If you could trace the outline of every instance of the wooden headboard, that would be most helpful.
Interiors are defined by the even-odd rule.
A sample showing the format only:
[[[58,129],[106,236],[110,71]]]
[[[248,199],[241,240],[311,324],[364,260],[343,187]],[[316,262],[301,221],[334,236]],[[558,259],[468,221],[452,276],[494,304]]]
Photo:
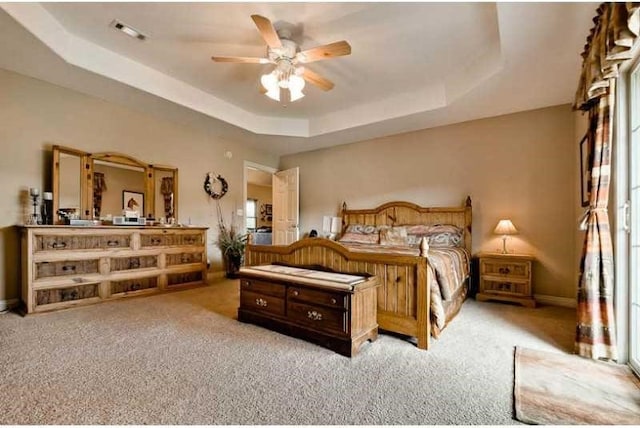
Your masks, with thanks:
[[[464,239],[465,247],[471,254],[472,209],[470,196],[468,196],[463,206],[457,207],[422,207],[412,203],[400,201],[386,203],[375,208],[351,210],[347,208],[346,201],[343,205],[341,214],[343,230],[350,224],[381,225],[387,225],[391,226],[424,224],[425,225],[448,224],[454,225],[464,230]]]

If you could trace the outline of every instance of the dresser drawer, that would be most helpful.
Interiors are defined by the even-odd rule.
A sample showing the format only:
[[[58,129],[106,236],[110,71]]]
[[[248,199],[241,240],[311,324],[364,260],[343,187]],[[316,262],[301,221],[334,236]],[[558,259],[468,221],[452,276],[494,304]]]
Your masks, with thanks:
[[[41,251],[71,250],[102,249],[130,248],[130,235],[110,235],[81,235],[69,236],[47,235],[37,235],[35,238],[35,244],[34,249],[36,252]]]
[[[481,260],[480,275],[499,276],[507,276],[517,278],[528,279],[530,276],[530,262],[506,261],[487,259],[489,260]]]
[[[288,318],[297,323],[308,326],[321,331],[331,331],[343,333],[349,333],[348,328],[348,312],[339,309],[335,309],[307,304],[294,301],[287,301],[287,312]]]
[[[42,290],[35,290],[35,302],[36,306],[40,306],[45,305],[64,302],[95,298],[99,298],[99,286],[98,282],[93,284],[74,285]]]
[[[282,298],[246,291],[241,292],[241,300],[240,304],[242,308],[283,316],[285,315],[285,300]]]
[[[91,259],[89,260],[75,260],[52,262],[39,262],[35,263],[36,269],[34,279],[49,278],[71,275],[93,274],[99,272],[99,259]]]
[[[242,293],[249,291],[255,293],[270,295],[275,297],[284,298],[286,289],[284,285],[271,283],[265,281],[250,279],[246,279],[242,278],[240,282]]]
[[[348,308],[348,295],[341,293],[328,292],[324,291],[298,287],[288,287],[288,300],[297,301],[337,308],[344,309]]]

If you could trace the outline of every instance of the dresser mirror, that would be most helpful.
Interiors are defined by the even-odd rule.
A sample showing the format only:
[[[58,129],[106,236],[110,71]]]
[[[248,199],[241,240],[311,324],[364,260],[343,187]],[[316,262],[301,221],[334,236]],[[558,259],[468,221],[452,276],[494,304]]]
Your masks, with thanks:
[[[107,219],[122,215],[124,209],[138,212],[139,216],[155,220],[177,218],[177,184],[178,172],[177,168],[161,165],[152,165],[123,154],[109,152],[92,154],[60,146],[53,146],[53,206],[57,225],[64,223],[66,218],[94,219]]]

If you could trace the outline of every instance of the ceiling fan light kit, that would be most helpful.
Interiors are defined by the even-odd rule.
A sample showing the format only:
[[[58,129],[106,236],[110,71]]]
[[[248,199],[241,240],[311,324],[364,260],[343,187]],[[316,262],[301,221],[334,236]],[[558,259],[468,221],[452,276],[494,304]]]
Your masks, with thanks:
[[[217,62],[275,64],[275,68],[269,73],[262,75],[260,81],[265,90],[264,95],[276,101],[281,101],[281,90],[289,89],[289,101],[293,102],[304,97],[303,91],[306,82],[316,86],[325,91],[331,90],[334,86],[332,82],[305,67],[298,66],[298,62],[304,64],[312,62],[351,54],[351,46],[345,41],[339,41],[300,52],[298,45],[293,41],[289,39],[290,33],[284,29],[278,34],[270,20],[259,15],[252,15],[252,18],[262,37],[267,44],[267,58],[213,56],[212,59]]]

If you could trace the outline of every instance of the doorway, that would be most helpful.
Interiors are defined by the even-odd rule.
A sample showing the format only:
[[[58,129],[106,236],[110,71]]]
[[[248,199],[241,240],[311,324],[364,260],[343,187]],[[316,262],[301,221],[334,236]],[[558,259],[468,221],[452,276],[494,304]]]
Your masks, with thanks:
[[[273,175],[277,170],[273,168],[245,161],[244,172],[244,196],[245,228],[247,233],[251,234],[253,244],[270,245],[273,243],[272,235],[273,219]]]

